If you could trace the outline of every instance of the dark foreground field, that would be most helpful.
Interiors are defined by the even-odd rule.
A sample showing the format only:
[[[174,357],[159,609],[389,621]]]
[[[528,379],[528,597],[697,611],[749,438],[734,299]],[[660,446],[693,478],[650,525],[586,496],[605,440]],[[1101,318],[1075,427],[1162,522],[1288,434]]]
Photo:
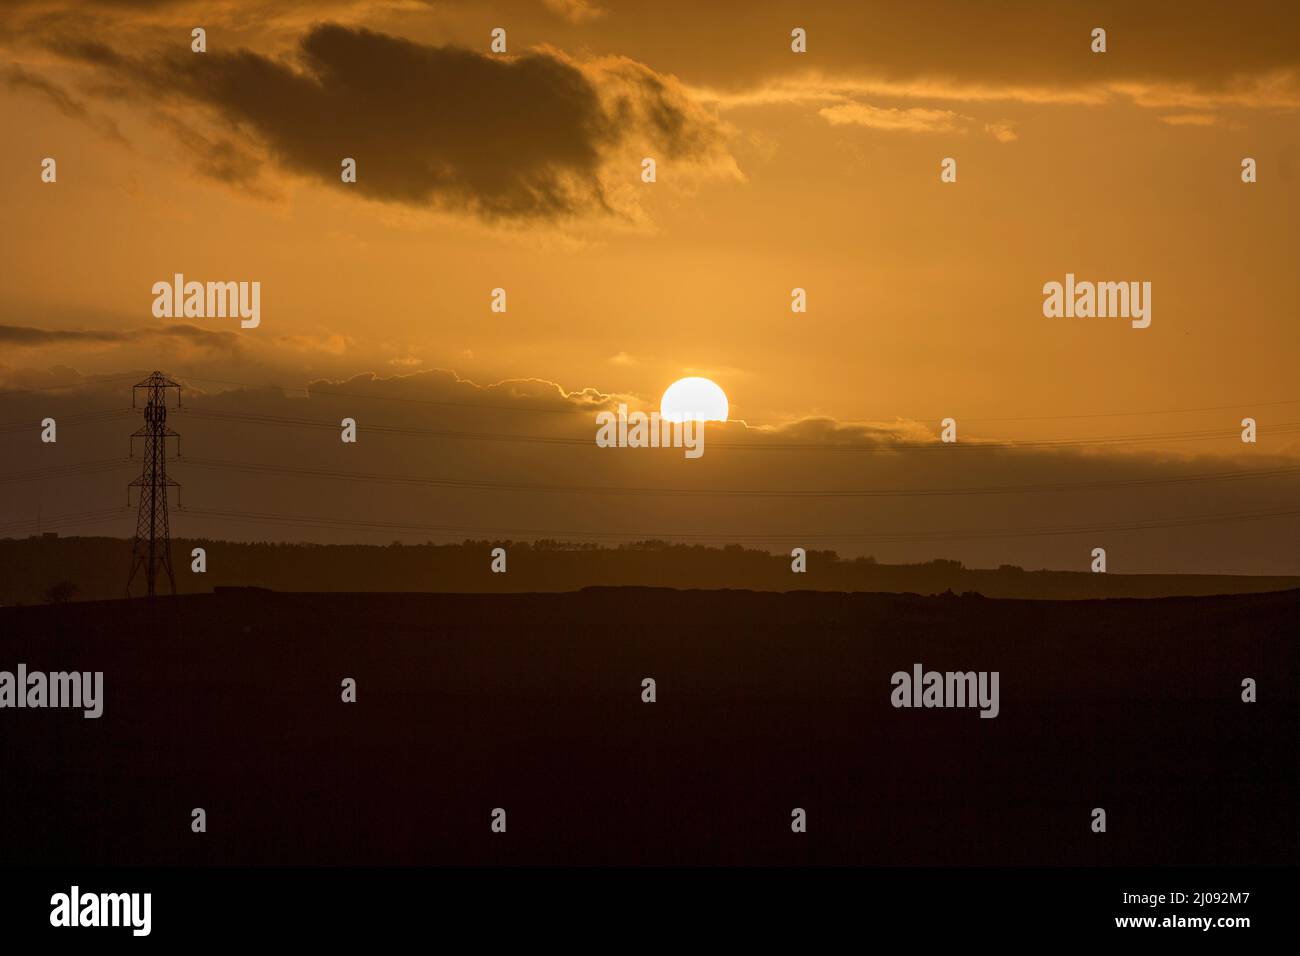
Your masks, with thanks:
[[[1298,591],[1216,598],[1043,602],[864,594],[596,589],[573,593],[486,595],[224,593],[165,599],[0,610],[0,670],[103,670],[105,713],[96,721],[69,711],[0,709],[0,863],[419,863],[1216,864],[1297,862]],[[917,662],[938,670],[1000,670],[1000,717],[980,720],[977,710],[893,709],[889,676]],[[808,833],[790,832],[793,807],[807,810]],[[358,703],[340,702],[343,678],[358,681]],[[494,807],[507,809],[507,833],[489,831]],[[643,677],[657,680],[658,702],[641,703]],[[1092,808],[1107,810],[1107,833],[1090,831]],[[207,810],[208,832],[190,832],[194,807]],[[1258,681],[1258,703],[1240,700],[1245,677]]]

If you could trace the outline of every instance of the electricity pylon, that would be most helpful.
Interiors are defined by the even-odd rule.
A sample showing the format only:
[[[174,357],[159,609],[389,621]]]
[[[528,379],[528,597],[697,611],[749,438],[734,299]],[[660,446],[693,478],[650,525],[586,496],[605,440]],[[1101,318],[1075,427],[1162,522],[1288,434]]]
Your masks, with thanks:
[[[127,596],[131,597],[131,587],[138,573],[143,570],[148,597],[154,598],[159,568],[164,569],[171,588],[171,593],[175,595],[175,582],[170,549],[168,505],[168,487],[179,487],[178,483],[168,478],[166,470],[166,439],[173,437],[179,439],[179,434],[167,426],[166,388],[176,388],[180,406],[180,385],[156,370],[144,381],[133,387],[133,407],[136,407],[136,394],[139,389],[147,389],[147,401],[143,410],[145,424],[131,436],[132,455],[135,437],[145,439],[145,452],[142,475],[130,483],[128,490],[132,487],[140,488],[137,527],[133,544],[132,567],[127,584]]]

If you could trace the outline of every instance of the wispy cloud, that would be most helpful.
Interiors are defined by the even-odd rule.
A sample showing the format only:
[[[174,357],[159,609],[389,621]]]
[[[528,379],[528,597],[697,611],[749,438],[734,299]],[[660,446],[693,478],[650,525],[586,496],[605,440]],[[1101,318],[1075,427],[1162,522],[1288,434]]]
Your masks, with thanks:
[[[75,98],[63,87],[40,75],[31,72],[20,66],[16,65],[8,68],[1,75],[7,88],[16,91],[29,91],[42,95],[64,115],[84,122],[101,135],[122,145],[130,146],[115,121],[109,117],[93,112],[81,101]]]
[[[608,11],[603,8],[594,0],[543,0],[544,7],[573,24],[582,24],[605,17]]]
[[[1199,113],[1186,113],[1161,116],[1159,121],[1172,126],[1192,126],[1209,127],[1220,125],[1222,121],[1219,117],[1213,114]]]
[[[883,108],[861,103],[852,103],[826,107],[819,110],[819,115],[833,125],[854,125],[888,131],[900,131],[924,133],[944,133],[957,131],[965,118],[952,111],[920,108]]]
[[[748,87],[727,90],[698,85],[690,90],[697,99],[724,111],[779,106],[814,107],[824,114],[827,107],[864,105],[868,101],[894,100],[973,104],[1000,103],[1053,106],[1096,106],[1120,102],[1151,109],[1175,109],[1201,112],[1219,109],[1300,109],[1300,69],[1285,68],[1254,74],[1242,74],[1212,84],[1157,77],[1081,82],[1061,81],[1050,83],[967,81],[959,78],[915,77],[906,79],[813,73],[767,80]]]
[[[997,122],[985,124],[984,130],[992,136],[999,142],[1008,143],[1016,141],[1019,137],[1013,128],[1015,124],[1011,121],[1003,120]]]

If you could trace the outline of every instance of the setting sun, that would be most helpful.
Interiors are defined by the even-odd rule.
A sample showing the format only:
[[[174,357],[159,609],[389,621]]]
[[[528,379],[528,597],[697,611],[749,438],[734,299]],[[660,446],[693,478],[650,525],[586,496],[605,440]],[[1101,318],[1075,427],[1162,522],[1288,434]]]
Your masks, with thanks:
[[[686,377],[678,380],[669,386],[662,396],[660,414],[663,419],[672,422],[697,421],[727,421],[729,409],[728,399],[720,386],[707,378],[697,377]]]

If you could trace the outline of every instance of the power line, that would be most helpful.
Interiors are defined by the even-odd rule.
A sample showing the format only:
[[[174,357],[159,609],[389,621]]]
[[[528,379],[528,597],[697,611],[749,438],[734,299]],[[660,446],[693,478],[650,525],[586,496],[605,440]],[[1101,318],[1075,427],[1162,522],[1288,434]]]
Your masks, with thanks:
[[[869,533],[780,533],[628,532],[539,529],[485,529],[460,526],[368,522],[338,517],[192,509],[186,515],[265,523],[325,528],[535,537],[638,539],[673,538],[687,540],[937,541],[1054,535],[1115,533],[1291,517],[1300,511],[1262,511],[1146,520],[1124,524],[954,531],[909,531]],[[256,474],[271,473],[341,480],[516,491],[637,495],[825,498],[954,496],[1029,493],[1180,484],[1193,482],[1273,478],[1300,473],[1300,466],[1241,472],[1220,472],[1169,477],[922,489],[879,489],[786,491],[751,489],[685,489],[476,481],[428,476],[346,472],[200,458],[191,462],[201,467]],[[949,445],[936,440],[870,445],[819,442],[797,443],[754,443],[714,442],[709,447],[748,450],[838,450],[879,452],[952,449],[973,450],[1016,449],[1164,441],[1194,441],[1239,436],[1236,428],[1225,431],[1207,430],[1023,442],[968,442]],[[596,447],[592,439],[461,431],[374,424],[365,429],[382,434],[466,440],[520,442]],[[190,409],[192,417],[222,422],[336,430],[333,422],[216,410]],[[126,466],[129,462],[117,458],[0,475],[0,484],[93,474]],[[61,527],[121,519],[125,513],[115,508],[56,516],[38,522],[43,527]],[[126,412],[116,409],[63,417],[69,424],[111,420]],[[0,523],[0,531],[38,526],[35,518]],[[1269,426],[1270,433],[1292,433],[1300,429],[1300,421]],[[0,429],[34,427],[28,422],[0,425]],[[460,404],[412,400],[420,404]]]
[[[282,383],[253,383],[202,376],[182,376],[190,380],[250,389],[302,392],[309,396],[322,396],[464,409],[571,414],[582,411],[597,411],[605,409],[604,403],[591,405],[562,407],[456,401],[380,395],[317,388],[310,385],[293,385]],[[1256,402],[1241,402],[1221,405],[1136,411],[1120,411],[1042,415],[986,417],[960,416],[965,422],[996,423],[1054,421],[1201,413],[1242,409],[1251,409],[1300,404],[1298,398]],[[886,424],[893,421],[921,421],[938,420],[941,415],[903,416],[898,415],[851,419],[822,415],[808,415],[781,420],[731,419],[731,423],[761,425],[791,425],[806,421],[828,420],[843,424]],[[121,375],[77,383],[69,383],[0,392],[0,397],[50,390],[82,387],[125,380],[134,375]],[[11,425],[18,427],[30,427],[30,423],[18,422]],[[0,432],[9,428],[8,424],[0,426]],[[573,395],[582,393],[565,393],[565,399]]]
[[[253,383],[195,375],[181,376],[188,380],[248,389],[302,392],[309,396],[323,396],[442,407],[565,414],[603,409],[604,405],[558,407],[444,400],[378,395],[313,387],[312,383],[297,385],[282,383]],[[1072,414],[987,417],[960,416],[965,422],[996,423],[1071,420],[1201,413],[1243,409],[1264,408],[1300,404],[1300,398],[1254,402],[1240,402],[1222,405],[1133,411],[1129,410]],[[894,421],[922,421],[937,420],[945,416],[932,414],[921,416],[886,416],[849,419],[823,415],[809,415],[778,420],[732,419],[731,422],[761,425],[790,425],[804,421],[829,420],[844,424],[884,424]],[[119,375],[86,381],[4,391],[0,393],[0,397],[61,389],[81,388],[131,379],[135,375]],[[566,400],[570,396],[584,393],[563,393]]]
[[[1137,411],[1123,411],[1035,416],[987,417],[955,416],[966,422],[995,423],[1072,420],[1099,418],[1136,417],[1213,412],[1244,409],[1252,409],[1300,404],[1300,398],[1265,402],[1246,402],[1215,406]],[[952,414],[951,411],[942,415],[915,416],[908,418],[898,416],[894,419],[847,419],[828,416],[807,416],[803,419],[793,419],[785,422],[772,420],[766,421],[742,419],[757,424],[786,424],[810,418],[822,417],[845,424],[865,424],[886,422],[892,420],[928,421],[939,420]]]
[[[1246,471],[1208,473],[1159,478],[1141,478],[1013,485],[911,489],[800,490],[634,487],[486,481],[384,473],[343,471],[260,464],[192,457],[183,460],[186,466],[253,474],[275,474],[372,483],[418,485],[485,490],[556,493],[605,494],[628,496],[773,498],[844,498],[958,496],[1034,493],[1153,486],[1232,480],[1247,480],[1300,475],[1300,466]]]
[[[278,389],[284,391],[304,392],[310,396],[314,395],[443,407],[566,414],[587,410],[592,411],[601,410],[605,405],[557,408],[550,406],[510,405],[380,395],[316,388],[311,385],[288,385],[281,383],[250,383],[193,375],[185,377],[191,380],[250,389]],[[1211,412],[1245,408],[1250,409],[1300,404],[1299,398],[1262,402],[1245,402],[1214,406],[1146,411],[1121,411],[1052,415],[981,418],[962,416],[962,420],[969,422],[992,423],[1063,420]],[[925,421],[941,419],[945,415],[895,416],[872,419],[830,419],[847,424],[885,423],[898,420]],[[806,416],[783,421],[776,420],[732,419],[736,423],[747,422],[753,424],[791,424],[810,419],[829,418],[829,416]],[[583,393],[569,392],[564,397]]]
[[[1082,525],[1021,529],[862,533],[762,532],[630,532],[542,529],[494,529],[468,526],[411,524],[392,522],[362,521],[334,516],[284,515],[269,513],[223,511],[201,509],[185,509],[185,515],[272,524],[285,524],[337,530],[367,530],[379,532],[429,532],[441,534],[486,536],[501,540],[521,538],[567,538],[644,540],[813,541],[866,542],[870,541],[917,542],[1115,533],[1300,516],[1300,509],[1259,512],[1243,512],[1098,525]]]
[[[0,531],[9,531],[34,530],[39,527],[46,528],[77,526],[111,520],[119,520],[128,516],[129,510],[121,508],[106,508],[86,512],[65,514],[12,520],[7,522],[0,522]]]
[[[1228,429],[1083,438],[1004,442],[971,441],[947,443],[940,441],[903,441],[874,444],[855,444],[843,442],[705,442],[705,448],[764,451],[793,451],[822,450],[885,454],[900,451],[982,451],[1181,441],[1197,441],[1240,437],[1239,429]],[[390,435],[484,441],[561,445],[598,448],[593,439],[436,429],[380,424],[362,425],[367,432]],[[186,410],[189,417],[204,420],[299,428],[338,429],[338,425],[332,422],[270,415],[196,409],[191,407]],[[1267,426],[1267,433],[1291,434],[1300,430],[1300,421]]]
[[[20,483],[50,480],[67,477],[78,477],[116,470],[133,465],[133,460],[120,458],[58,466],[50,466],[45,468],[0,475],[0,484]]]
[[[59,416],[56,420],[58,425],[71,425],[94,424],[122,419],[131,414],[130,409],[107,410],[72,414]],[[4,434],[29,430],[35,434],[40,431],[39,420],[33,419],[0,423],[0,434]]]
[[[119,375],[86,380],[74,383],[55,384],[44,386],[39,386],[23,389],[0,391],[0,397],[29,394],[46,391],[76,388],[84,388],[100,384],[114,383],[135,378],[134,372]]]

